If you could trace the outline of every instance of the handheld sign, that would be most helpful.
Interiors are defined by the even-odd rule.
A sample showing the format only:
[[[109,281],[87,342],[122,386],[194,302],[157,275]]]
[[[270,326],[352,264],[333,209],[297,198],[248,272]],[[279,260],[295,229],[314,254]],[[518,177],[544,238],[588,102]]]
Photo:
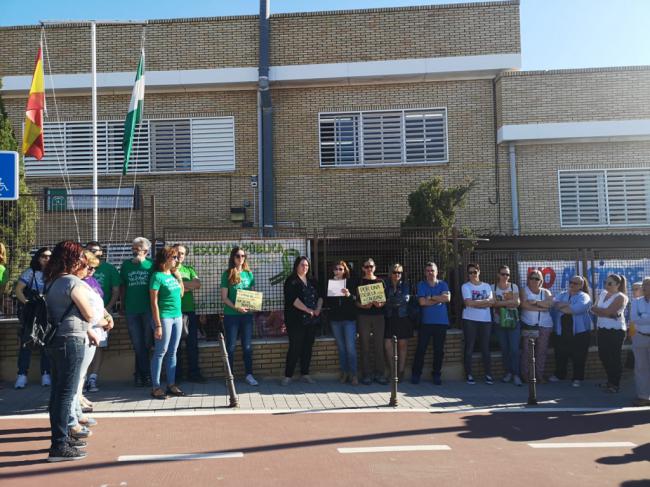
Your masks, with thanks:
[[[361,305],[365,305],[374,302],[385,302],[386,300],[383,283],[379,282],[379,283],[364,285],[358,287],[358,291]]]
[[[246,308],[251,311],[262,311],[263,292],[250,291],[248,290],[237,289],[236,301],[235,302],[235,307],[240,308]]]
[[[18,153],[14,151],[0,151],[0,200],[17,200],[19,197],[19,162]]]
[[[340,297],[344,296],[342,291],[345,287],[346,283],[346,279],[340,280],[330,279],[328,282],[328,286],[327,297]]]

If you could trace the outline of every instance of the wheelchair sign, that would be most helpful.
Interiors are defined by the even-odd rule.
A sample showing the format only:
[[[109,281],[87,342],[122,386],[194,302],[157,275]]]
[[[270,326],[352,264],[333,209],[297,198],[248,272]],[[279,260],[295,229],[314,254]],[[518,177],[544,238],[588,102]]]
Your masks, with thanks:
[[[0,200],[17,200],[19,197],[19,158],[17,152],[9,151],[0,151]]]

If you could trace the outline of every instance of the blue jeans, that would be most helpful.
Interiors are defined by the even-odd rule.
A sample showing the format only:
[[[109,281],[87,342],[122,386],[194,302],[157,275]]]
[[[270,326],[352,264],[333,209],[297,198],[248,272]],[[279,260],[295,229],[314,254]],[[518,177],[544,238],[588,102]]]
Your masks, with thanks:
[[[166,358],[166,379],[168,385],[175,384],[176,376],[176,368],[177,364],[176,353],[180,342],[182,330],[182,316],[174,318],[161,318],[162,332],[162,338],[159,340],[154,340],[154,351],[151,362],[151,369],[152,387],[155,389],[160,387],[160,379],[161,371],[164,359]]]
[[[331,321],[331,329],[336,341],[339,355],[339,360],[341,372],[356,376],[357,372],[356,336],[357,332],[356,321],[352,320],[344,321]]]
[[[128,330],[135,355],[135,374],[136,378],[144,379],[149,376],[149,351],[153,343],[152,331],[153,323],[152,317],[150,312],[144,313],[135,313],[137,314],[127,313],[126,315]]]
[[[229,362],[231,369],[234,375],[234,355],[236,347],[237,337],[239,332],[244,362],[245,372],[246,375],[253,373],[252,360],[252,347],[253,317],[250,313],[243,315],[224,315],[225,339]]]
[[[186,349],[188,364],[188,375],[190,378],[200,376],[200,371],[198,363],[199,359],[198,340],[197,334],[198,330],[198,318],[195,312],[185,312],[182,314],[188,318],[188,335],[186,338]]]
[[[502,359],[504,370],[508,373],[515,375],[520,375],[520,344],[521,330],[519,325],[512,329],[504,328],[498,325],[495,325],[502,353]]]
[[[52,382],[50,394],[49,414],[51,429],[51,446],[56,449],[64,447],[68,440],[68,421],[70,416],[72,399],[77,390],[77,382],[85,352],[84,339],[75,337],[55,337],[47,347],[47,351],[51,364]]]
[[[31,349],[21,347],[18,354],[18,375],[27,375],[31,361],[32,351]],[[46,373],[50,373],[50,363],[48,355],[44,349],[40,349],[40,367],[41,375]]]
[[[77,387],[71,403],[71,412],[68,423],[69,427],[73,427],[77,425],[79,421],[83,416],[80,400],[81,394],[82,396],[86,373],[94,357],[97,347],[91,346],[86,338],[84,341],[84,357],[80,367],[77,383]]]

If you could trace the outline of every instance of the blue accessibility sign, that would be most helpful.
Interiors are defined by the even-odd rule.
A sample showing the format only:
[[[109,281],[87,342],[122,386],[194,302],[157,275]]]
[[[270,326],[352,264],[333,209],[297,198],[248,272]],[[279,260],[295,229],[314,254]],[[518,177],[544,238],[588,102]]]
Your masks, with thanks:
[[[0,151],[0,200],[17,200],[19,197],[19,157],[17,152],[13,151]]]

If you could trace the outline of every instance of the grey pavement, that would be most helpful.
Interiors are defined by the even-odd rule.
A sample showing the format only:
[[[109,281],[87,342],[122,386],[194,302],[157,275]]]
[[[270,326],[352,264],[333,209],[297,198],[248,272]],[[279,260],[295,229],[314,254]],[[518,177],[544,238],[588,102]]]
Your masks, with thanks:
[[[339,383],[331,378],[315,376],[316,384],[308,384],[296,381],[285,388],[274,378],[261,379],[258,387],[250,386],[241,381],[236,381],[239,403],[238,412],[261,411],[284,411],[389,410],[390,387],[377,384],[353,386]],[[458,381],[446,381],[440,387],[423,380],[420,384],[400,383],[398,389],[398,410],[467,411],[478,409],[524,409],[528,398],[528,388],[498,382],[491,386],[478,382],[475,386]],[[151,399],[148,388],[136,388],[130,383],[107,382],[99,384],[100,392],[85,394],[95,404],[94,413],[114,413],[181,412],[186,415],[195,412],[229,412],[227,391],[224,380],[211,380],[204,384],[179,383],[187,396],[162,400]],[[538,385],[538,407],[546,409],[615,409],[630,406],[635,396],[632,376],[627,373],[622,383],[621,392],[617,394],[605,393],[597,387],[597,381],[585,381],[580,388],[573,388],[569,381]],[[15,390],[6,382],[0,392],[0,416],[40,414],[45,413],[50,389],[33,383],[23,390]]]

